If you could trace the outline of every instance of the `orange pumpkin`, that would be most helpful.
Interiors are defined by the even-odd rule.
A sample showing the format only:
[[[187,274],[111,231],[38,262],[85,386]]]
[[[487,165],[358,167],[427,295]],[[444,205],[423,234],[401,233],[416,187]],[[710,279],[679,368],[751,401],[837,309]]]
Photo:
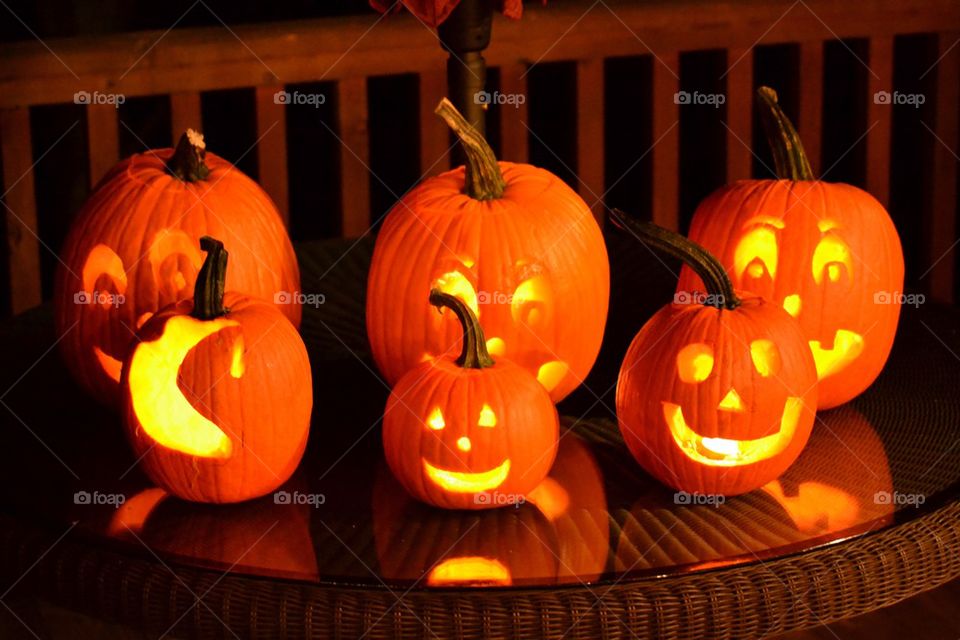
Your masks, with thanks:
[[[798,323],[780,307],[753,295],[738,296],[721,265],[702,248],[683,237],[648,223],[639,223],[616,211],[612,220],[636,234],[641,240],[671,253],[695,269],[706,285],[707,297],[702,300],[677,301],[659,310],[643,327],[629,347],[619,375],[616,401],[620,430],[632,454],[646,470],[666,485],[692,493],[733,495],[751,491],[777,477],[791,465],[805,445],[813,425],[817,394],[816,367]]]
[[[151,150],[122,161],[105,176],[80,211],[66,239],[56,277],[55,312],[61,348],[66,364],[78,383],[99,400],[112,406],[117,401],[121,366],[137,329],[154,313],[165,306],[190,297],[203,258],[197,247],[200,236],[211,235],[219,237],[236,256],[227,284],[228,288],[273,301],[294,325],[299,325],[301,310],[294,297],[277,294],[299,291],[299,273],[294,252],[279,214],[266,192],[227,161],[205,151],[202,135],[190,130],[180,140],[176,149]]]
[[[386,460],[397,479],[410,494],[424,502],[444,508],[483,509],[515,503],[545,478],[556,456],[559,428],[558,415],[546,391],[527,371],[504,358],[495,363],[486,350],[483,331],[469,307],[457,297],[435,290],[429,295],[431,304],[453,310],[462,333],[462,352],[457,361],[445,356],[422,364],[403,376],[389,395],[383,422],[383,438]],[[454,324],[451,314],[443,314],[442,321]]]
[[[390,212],[377,239],[368,283],[367,328],[375,363],[391,385],[423,361],[438,358],[457,346],[457,328],[428,312],[427,294],[433,287],[461,298],[480,320],[487,337],[487,348],[496,357],[506,357],[538,377],[556,403],[572,391],[586,377],[598,354],[606,319],[609,291],[609,266],[602,234],[584,201],[552,173],[529,165],[498,162],[488,144],[444,98],[436,110],[460,138],[468,157],[467,165],[426,180],[406,194]]]
[[[127,434],[142,468],[154,482],[176,496],[193,501],[222,503],[242,501],[266,494],[285,482],[297,467],[307,441],[312,403],[311,372],[306,350],[295,328],[273,305],[244,295],[224,292],[227,254],[221,242],[205,236],[200,245],[208,255],[198,275],[194,297],[158,311],[137,333],[139,343],[131,349],[122,371],[121,385]]]
[[[775,91],[762,86],[758,91],[763,119],[781,180],[743,180],[719,189],[700,204],[691,222],[690,239],[702,244],[724,264],[737,288],[756,293],[781,305],[799,321],[813,353],[820,381],[819,408],[830,408],[848,401],[866,389],[882,370],[892,346],[900,312],[899,296],[903,289],[904,263],[901,245],[895,226],[883,206],[868,193],[848,184],[830,184],[815,180],[796,131],[778,105]],[[690,268],[683,268],[677,291],[692,292],[702,285]]]

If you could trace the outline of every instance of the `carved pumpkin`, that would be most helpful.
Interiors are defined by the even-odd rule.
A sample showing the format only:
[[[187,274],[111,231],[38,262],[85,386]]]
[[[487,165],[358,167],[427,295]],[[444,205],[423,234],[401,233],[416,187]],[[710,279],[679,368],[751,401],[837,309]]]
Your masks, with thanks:
[[[176,149],[155,150],[133,156],[116,165],[102,180],[79,213],[67,237],[56,276],[55,312],[62,353],[69,369],[79,384],[101,401],[111,406],[117,401],[121,366],[137,329],[158,309],[190,297],[203,258],[197,247],[200,236],[209,234],[221,238],[237,257],[231,269],[227,287],[274,302],[277,293],[299,291],[299,273],[294,252],[278,212],[264,191],[230,163],[205,151],[202,137],[192,130],[183,135]],[[298,327],[302,310],[296,300],[287,295],[277,307]]]
[[[440,317],[445,322],[458,325],[463,335],[460,358],[441,357],[422,364],[403,376],[389,395],[383,422],[383,440],[386,459],[395,476],[410,494],[422,501],[444,508],[481,509],[503,506],[527,494],[547,476],[556,455],[559,429],[558,416],[547,392],[526,370],[503,358],[495,363],[487,351],[483,332],[469,307],[457,297],[435,290],[430,293],[430,304],[454,311]]]
[[[737,288],[750,291],[781,305],[800,322],[813,352],[820,381],[819,408],[830,408],[848,401],[866,389],[883,368],[892,346],[900,311],[897,297],[903,289],[904,263],[899,236],[885,208],[869,194],[849,184],[830,184],[815,180],[796,131],[778,105],[774,90],[762,86],[758,92],[761,111],[781,180],[743,180],[719,189],[700,204],[691,222],[690,239],[700,243],[723,263]],[[695,291],[702,285],[690,268],[683,268],[677,291]]]
[[[377,239],[368,283],[367,328],[375,363],[391,385],[421,362],[443,356],[457,344],[457,328],[428,312],[427,293],[434,288],[461,298],[480,320],[487,338],[487,348],[494,357],[506,357],[538,377],[556,403],[578,386],[592,367],[602,341],[609,296],[609,265],[602,235],[585,202],[552,173],[529,165],[498,162],[486,142],[444,98],[436,110],[460,138],[468,157],[467,165],[426,180],[406,194],[387,217]]]
[[[781,307],[752,295],[739,296],[718,261],[688,239],[651,224],[636,222],[618,211],[613,214],[614,222],[632,231],[644,242],[669,252],[685,261],[705,281],[709,304],[675,302],[659,310],[643,327],[629,347],[619,374],[616,403],[620,429],[632,454],[646,470],[666,485],[693,493],[733,495],[753,490],[776,478],[793,463],[805,445],[813,425],[817,393],[816,371],[813,359],[799,326]]]
[[[290,477],[301,459],[308,435],[312,402],[312,381],[306,350],[296,330],[274,305],[243,295],[224,292],[227,253],[220,242],[204,236],[200,245],[208,254],[197,278],[194,298],[160,310],[138,332],[139,343],[131,349],[122,371],[121,385],[127,433],[143,470],[157,484],[182,499],[218,503],[235,502],[261,496],[277,488]]]

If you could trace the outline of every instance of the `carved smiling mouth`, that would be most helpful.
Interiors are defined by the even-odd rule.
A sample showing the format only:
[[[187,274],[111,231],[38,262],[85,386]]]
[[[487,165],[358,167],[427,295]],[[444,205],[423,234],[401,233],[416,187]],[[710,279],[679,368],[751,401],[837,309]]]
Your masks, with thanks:
[[[452,471],[439,468],[432,465],[425,460],[423,462],[424,471],[433,483],[447,491],[458,493],[475,493],[487,491],[497,488],[504,482],[509,473],[511,464],[508,458],[502,463],[494,468],[487,471],[473,473]]]
[[[798,423],[802,406],[801,398],[790,396],[786,401],[779,430],[774,434],[751,440],[735,440],[723,438],[703,437],[687,425],[681,406],[667,402],[662,402],[664,418],[678,447],[692,460],[708,466],[739,466],[765,460],[782,452],[792,440]]]
[[[832,349],[823,349],[821,341],[815,340],[809,341],[809,345],[814,357],[818,376],[821,380],[845,368],[862,353],[864,346],[864,339],[860,334],[846,329],[838,329],[834,336]]]

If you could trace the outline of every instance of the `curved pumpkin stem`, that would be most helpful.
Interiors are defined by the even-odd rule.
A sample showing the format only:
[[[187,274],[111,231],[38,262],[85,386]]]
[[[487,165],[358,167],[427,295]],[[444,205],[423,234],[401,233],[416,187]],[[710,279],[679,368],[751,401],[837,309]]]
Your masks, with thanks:
[[[712,306],[732,310],[740,306],[741,302],[735,293],[732,282],[722,264],[702,246],[683,236],[653,223],[636,220],[618,209],[613,209],[610,215],[611,221],[618,227],[629,231],[641,241],[680,260],[692,268],[704,283],[707,293],[711,299],[706,302]]]
[[[492,149],[484,138],[459,112],[447,98],[442,98],[435,111],[458,137],[467,157],[465,183],[466,193],[472,198],[479,200],[497,199],[503,196],[505,185],[497,159]]]
[[[188,129],[181,137],[173,155],[167,163],[167,169],[172,175],[185,182],[194,182],[206,179],[210,172],[204,162],[205,154],[205,144],[202,134],[192,129]]]
[[[757,96],[762,124],[773,156],[778,177],[795,181],[806,180],[814,180],[815,178],[797,131],[778,103],[778,96],[774,90],[765,86],[757,88]]]
[[[225,249],[222,242],[209,236],[203,236],[200,240],[200,248],[207,253],[206,257],[197,275],[194,291],[194,300],[192,316],[201,320],[210,320],[225,315],[229,310],[224,305],[225,282],[228,253]]]
[[[484,334],[476,315],[463,301],[452,295],[443,292],[436,288],[431,290],[429,297],[430,303],[440,309],[447,307],[455,313],[463,329],[463,342],[461,354],[456,361],[457,365],[463,368],[469,368],[480,369],[493,366],[495,362],[487,351]]]

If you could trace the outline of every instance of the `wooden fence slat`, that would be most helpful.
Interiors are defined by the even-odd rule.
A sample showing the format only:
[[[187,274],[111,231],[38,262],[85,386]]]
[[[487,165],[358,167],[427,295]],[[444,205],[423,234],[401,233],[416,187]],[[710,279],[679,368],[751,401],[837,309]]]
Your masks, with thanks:
[[[752,106],[754,102],[753,85],[753,48],[748,49],[731,49],[727,51],[728,72],[726,76],[726,109],[727,127],[726,144],[727,182],[750,178],[752,174]]]
[[[960,250],[955,246],[957,230],[955,213],[958,193],[957,184],[957,156],[960,151],[960,142],[958,116],[958,103],[960,99],[960,45],[954,46],[960,36],[958,32],[939,33],[937,54],[940,59],[936,66],[936,123],[934,129],[937,139],[933,145],[933,164],[932,207],[925,212],[928,219],[924,226],[927,245],[926,257],[930,265],[929,280],[929,291],[933,299],[944,302],[953,302],[954,294],[956,251]]]
[[[174,93],[170,95],[172,144],[175,145],[186,130],[191,128],[202,132],[201,98],[199,92],[187,92],[183,93]]]
[[[276,99],[277,94],[284,91],[283,85],[256,87],[255,98],[257,137],[258,181],[273,200],[280,212],[285,224],[289,225],[289,201],[286,124],[286,105]]]
[[[869,130],[866,140],[867,146],[866,189],[886,207],[889,203],[890,166],[893,106],[889,102],[885,103],[876,99],[877,92],[893,92],[893,38],[888,36],[871,38],[869,42],[869,67],[872,73],[868,73],[867,114],[866,126]]]
[[[338,94],[337,114],[339,134],[341,141],[340,156],[342,219],[341,235],[348,237],[358,237],[368,230],[370,223],[370,200],[369,147],[367,86],[365,77],[343,79],[337,82]]]
[[[605,189],[604,102],[604,63],[601,58],[577,61],[577,171],[579,179],[578,190],[580,194],[592,209],[595,217],[602,228],[605,216],[603,197]]]
[[[451,145],[449,129],[434,111],[441,98],[446,95],[446,72],[442,67],[436,70],[426,71],[419,74],[419,116],[420,138],[420,171],[423,176],[436,175],[450,168],[450,155],[448,151]]]
[[[505,105],[501,109],[501,155],[504,160],[520,163],[527,163],[529,158],[528,103],[527,81],[525,75],[528,67],[524,64],[505,64],[500,67],[500,92],[505,94],[524,95],[525,101],[515,107]]]
[[[800,47],[798,111],[797,127],[814,174],[820,176],[821,154],[823,87],[823,40],[801,42]]]
[[[86,107],[89,167],[89,179],[91,187],[95,186],[104,175],[118,162],[119,154],[118,109],[108,104],[91,104]]]
[[[35,196],[29,109],[25,108],[0,109],[0,150],[2,154],[3,178],[9,268],[11,312],[15,314],[37,305],[41,302],[41,280],[37,217]]]
[[[653,177],[652,182],[653,188],[652,221],[671,230],[678,230],[679,226],[679,106],[675,100],[675,95],[679,90],[679,55],[675,53],[657,55],[653,58],[652,105],[653,118],[652,135]]]

